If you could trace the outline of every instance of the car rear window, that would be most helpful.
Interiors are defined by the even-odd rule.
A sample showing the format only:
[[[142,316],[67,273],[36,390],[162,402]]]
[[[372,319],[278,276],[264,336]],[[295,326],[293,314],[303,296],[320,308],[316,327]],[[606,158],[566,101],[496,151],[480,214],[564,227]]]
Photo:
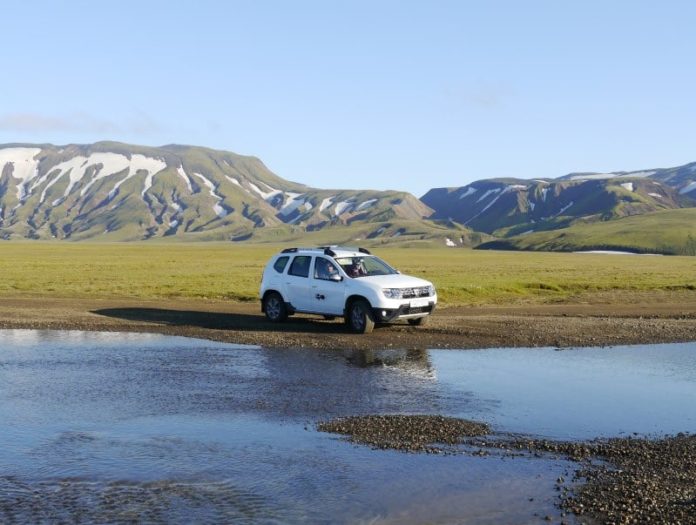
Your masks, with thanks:
[[[307,278],[309,275],[309,271],[311,259],[311,256],[296,256],[293,260],[289,270],[289,275],[303,277]]]
[[[289,259],[289,257],[287,256],[282,256],[277,259],[273,266],[275,270],[279,273],[283,273]]]

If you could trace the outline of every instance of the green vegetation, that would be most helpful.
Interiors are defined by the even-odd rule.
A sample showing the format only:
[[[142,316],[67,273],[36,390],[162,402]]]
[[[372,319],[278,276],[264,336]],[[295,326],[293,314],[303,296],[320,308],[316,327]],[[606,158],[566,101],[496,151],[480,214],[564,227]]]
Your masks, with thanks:
[[[0,242],[0,297],[43,297],[92,299],[195,299],[255,301],[262,270],[269,256],[282,248],[276,244],[259,245],[220,243],[165,244],[157,243],[99,244],[46,242]],[[372,252],[384,258],[405,273],[421,276],[435,282],[442,305],[546,303],[600,299],[612,301],[611,296],[647,293],[668,294],[682,290],[696,290],[696,258],[520,252],[473,251],[468,249],[377,247]],[[298,241],[299,246],[313,243]]]
[[[491,243],[492,247],[506,249],[557,251],[606,250],[622,250],[643,253],[660,253],[670,255],[696,255],[696,208],[685,208],[633,216],[607,221],[603,221],[586,224],[577,224],[564,229],[532,233]]]

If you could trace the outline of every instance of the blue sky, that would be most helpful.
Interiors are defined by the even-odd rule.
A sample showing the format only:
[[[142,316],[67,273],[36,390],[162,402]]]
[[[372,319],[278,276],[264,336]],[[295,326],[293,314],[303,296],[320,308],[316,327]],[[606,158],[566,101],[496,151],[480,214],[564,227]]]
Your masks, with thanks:
[[[612,171],[675,166],[696,160],[696,39],[693,35],[696,3],[669,1],[488,2],[444,1],[195,1],[15,2],[2,6],[0,46],[4,74],[0,78],[0,143],[21,142],[65,144],[112,140],[154,146],[172,143],[200,145],[257,156],[281,177],[321,188],[402,189],[420,196],[431,187],[460,186],[477,179],[508,176],[526,178],[559,176],[572,171]]]

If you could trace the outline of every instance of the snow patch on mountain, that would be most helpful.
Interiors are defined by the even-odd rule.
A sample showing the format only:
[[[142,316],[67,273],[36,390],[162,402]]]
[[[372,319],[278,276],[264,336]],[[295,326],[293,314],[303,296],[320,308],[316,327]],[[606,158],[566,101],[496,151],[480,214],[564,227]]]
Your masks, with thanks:
[[[288,192],[286,195],[289,197],[284,206],[280,209],[279,214],[285,216],[289,215],[295,211],[301,206],[305,203],[305,199],[301,199],[303,194],[292,193]]]
[[[232,183],[240,187],[242,187],[240,182],[237,179],[227,175],[224,177]]]
[[[370,207],[377,203],[379,199],[370,199],[368,200],[363,202],[357,206],[356,211],[360,211]]]
[[[0,150],[0,174],[8,163],[13,165],[12,177],[22,182],[17,185],[17,199],[21,202],[27,195],[26,185],[38,175],[38,161],[33,158],[40,153],[42,149],[36,148],[6,148]]]
[[[489,196],[493,194],[497,193],[501,191],[501,188],[494,188],[496,189],[491,189],[485,192],[476,202],[480,202],[485,199]]]
[[[467,189],[467,191],[462,193],[459,197],[459,199],[463,199],[477,192],[478,190],[479,189],[469,186]]]
[[[350,209],[354,207],[355,203],[353,200],[346,200],[338,203],[335,207],[334,212],[335,216],[339,216],[344,213]]]
[[[684,194],[688,193],[694,190],[696,190],[696,181],[694,181],[679,190],[679,193],[683,195]]]
[[[618,178],[643,178],[648,177],[653,175],[657,172],[653,170],[654,171],[645,171],[622,173],[624,174],[616,173],[599,173],[580,175],[571,176],[570,180],[576,181],[589,180],[598,180]]]
[[[163,160],[151,158],[140,154],[135,154],[129,159],[123,155],[105,152],[106,153],[93,153],[89,157],[77,156],[53,166],[30,187],[32,191],[39,186],[48,181],[41,194],[40,203],[45,201],[47,191],[62,178],[67,175],[69,179],[68,185],[63,194],[63,200],[71,193],[75,185],[83,179],[89,168],[96,167],[95,175],[85,185],[80,192],[80,196],[84,196],[89,188],[99,180],[112,175],[128,170],[127,176],[118,182],[109,193],[109,198],[113,198],[120,186],[126,181],[142,170],[148,172],[143,193],[151,186],[153,176],[167,167]],[[61,202],[61,198],[53,202]]]
[[[622,187],[627,190],[631,192],[634,192],[635,190],[634,185],[632,182],[628,182],[626,183],[622,183],[621,186]]]
[[[152,158],[139,154],[133,154],[128,166],[128,174],[116,184],[109,194],[110,196],[115,195],[121,185],[134,176],[140,171],[143,170],[147,172],[149,177],[151,175],[153,176],[166,168],[166,163],[161,160]]]
[[[332,205],[333,204],[333,200],[336,196],[333,196],[323,199],[321,205],[320,203],[319,211],[321,212]]]
[[[617,175],[613,173],[597,173],[593,174],[579,175],[570,176],[570,180],[574,181],[593,180],[598,180],[615,178]]]
[[[190,177],[188,175],[185,171],[182,165],[181,167],[177,168],[177,172],[180,176],[185,182],[190,193],[193,193],[193,189]]]
[[[480,211],[475,215],[466,221],[464,224],[467,224],[482,214],[489,209],[492,205],[496,203],[501,196],[507,192],[509,188],[505,188],[505,190],[494,198]],[[481,201],[484,197],[485,198],[488,194],[500,192],[500,189],[496,189],[494,190],[490,190],[485,193],[477,202]]]
[[[570,208],[575,203],[572,201],[569,203],[560,210],[556,215],[557,216],[562,214]]]
[[[44,188],[41,194],[39,204],[43,203],[45,200],[47,191],[65,175],[69,174],[72,183],[73,172],[74,170],[76,178],[80,169],[84,166],[88,159],[83,156],[76,156],[49,169],[46,174],[36,181],[31,190],[47,181],[52,173],[55,175]],[[84,172],[84,171],[80,175],[80,178]],[[70,189],[70,182],[68,187]]]
[[[283,193],[282,191],[273,188],[264,183],[263,184],[271,191],[264,191],[254,184],[250,182],[248,183],[252,190],[262,197],[266,202],[270,202],[278,195]]]
[[[216,187],[214,183],[209,179],[203,175],[193,171],[193,175],[201,180],[208,189],[210,194],[217,202],[213,206],[213,210],[218,217],[221,218],[225,217],[228,213],[224,207],[219,204],[224,198],[216,193]]]
[[[128,159],[125,156],[112,153],[96,153],[91,155],[87,160],[85,169],[82,175],[90,165],[97,165],[101,164],[102,166],[97,172],[91,181],[88,182],[82,189],[79,196],[84,196],[89,188],[100,179],[115,174],[128,168],[130,164]]]

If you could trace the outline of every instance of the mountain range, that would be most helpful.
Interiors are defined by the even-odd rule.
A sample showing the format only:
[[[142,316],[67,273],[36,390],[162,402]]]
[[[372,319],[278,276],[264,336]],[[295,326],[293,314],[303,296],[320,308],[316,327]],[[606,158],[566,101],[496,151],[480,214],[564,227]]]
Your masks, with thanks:
[[[106,142],[66,146],[14,144],[0,147],[0,235],[4,238],[50,238],[80,240],[92,239],[126,241],[165,237],[208,240],[241,240],[253,237],[258,231],[266,229],[289,233],[294,226],[310,232],[333,226],[347,226],[357,222],[375,224],[374,233],[393,221],[414,221],[432,215],[433,211],[411,194],[399,191],[321,190],[285,180],[274,174],[257,158],[203,148],[173,145],[154,148]]]
[[[421,200],[435,211],[430,218],[452,220],[477,230],[501,237],[508,237],[521,234],[563,228],[578,222],[595,222],[665,210],[696,206],[696,162],[677,168],[632,172],[570,174],[556,179],[493,179],[477,181],[465,186],[454,188],[435,188],[427,192]]]
[[[456,188],[432,188],[420,199],[406,192],[345,189],[317,189],[283,179],[270,171],[258,158],[193,146],[170,145],[156,148],[101,141],[90,145],[10,144],[0,146],[0,238],[130,241],[147,239],[244,241],[249,240],[285,240],[309,235],[329,240],[385,242],[424,241],[467,246],[508,238],[503,247],[534,249],[533,243],[515,243],[515,239],[528,238],[540,232],[564,231],[577,225],[599,224],[625,217],[696,207],[696,162],[675,168],[606,173],[574,173],[554,179],[501,178],[481,180]]]

